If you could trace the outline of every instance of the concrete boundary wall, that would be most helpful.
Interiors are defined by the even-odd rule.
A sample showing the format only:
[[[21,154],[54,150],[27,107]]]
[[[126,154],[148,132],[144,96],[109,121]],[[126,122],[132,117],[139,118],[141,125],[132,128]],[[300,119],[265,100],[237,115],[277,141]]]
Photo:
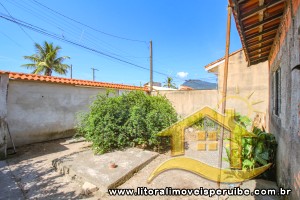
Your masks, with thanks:
[[[7,118],[11,134],[16,145],[17,146],[61,138],[72,136],[75,132],[74,130],[76,119],[76,113],[88,110],[89,105],[97,94],[106,94],[106,88],[85,87],[66,84],[49,83],[34,81],[10,80],[9,82],[7,110],[8,111]],[[7,144],[11,147],[11,141]],[[115,91],[119,94],[119,90]]]
[[[0,76],[0,160],[6,157],[7,139],[8,135],[7,122],[7,91],[9,78],[7,74]]]
[[[172,104],[177,112],[181,117],[184,117],[189,115],[197,111],[205,106],[209,106],[213,108],[217,108],[218,100],[218,91],[216,90],[191,90],[185,91],[178,90],[174,91],[162,91],[154,92],[153,95],[158,95],[156,94],[165,95],[167,99],[169,99]]]
[[[107,89],[105,88],[78,86],[67,84],[43,82],[39,81],[18,80],[10,79],[8,84],[7,97],[7,105],[1,104],[1,110],[7,110],[7,120],[13,140],[17,146],[72,136],[75,132],[74,128],[76,124],[76,114],[79,112],[87,111],[90,104],[97,94],[105,94]],[[217,90],[196,90],[194,91],[160,91],[159,93],[166,96],[172,103],[179,115],[183,117],[188,115],[196,111],[205,106],[216,107],[217,103]],[[124,89],[112,89],[119,95],[129,90]],[[8,146],[12,146],[11,141],[8,139]],[[8,76],[2,73],[1,77]],[[0,136],[3,136],[2,131]]]

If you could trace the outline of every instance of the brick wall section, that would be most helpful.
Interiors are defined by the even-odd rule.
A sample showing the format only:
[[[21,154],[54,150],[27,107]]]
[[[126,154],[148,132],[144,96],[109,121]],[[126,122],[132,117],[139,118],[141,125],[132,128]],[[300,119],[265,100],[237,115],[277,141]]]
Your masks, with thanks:
[[[289,4],[283,16],[282,15],[282,20],[280,25],[276,36],[270,53],[269,59],[270,65],[272,65],[277,55],[281,45],[282,45],[283,42],[287,32],[290,27],[291,21],[291,9],[290,4]]]
[[[288,188],[292,189],[292,193],[287,199],[300,199],[300,137],[299,133],[300,121],[300,70],[292,70],[295,66],[300,64],[300,34],[298,31],[300,28],[300,0],[293,0],[291,1],[287,1],[287,8],[280,27],[281,30],[277,37],[269,58],[270,70],[270,87],[273,88],[275,84],[272,79],[274,73],[279,67],[281,71],[281,91],[281,109],[279,115],[275,115],[273,111],[274,107],[274,101],[272,101],[274,96],[271,89],[270,106],[270,127],[271,131],[275,136],[278,143],[277,160],[277,182],[280,187]]]

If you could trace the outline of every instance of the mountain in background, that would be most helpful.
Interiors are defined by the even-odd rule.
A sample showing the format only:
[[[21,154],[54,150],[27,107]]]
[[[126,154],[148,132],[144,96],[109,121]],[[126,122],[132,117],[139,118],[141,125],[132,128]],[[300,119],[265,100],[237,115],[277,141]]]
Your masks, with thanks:
[[[212,83],[200,80],[194,79],[189,79],[191,80],[187,80],[180,86],[180,90],[210,90],[217,89],[217,83]]]

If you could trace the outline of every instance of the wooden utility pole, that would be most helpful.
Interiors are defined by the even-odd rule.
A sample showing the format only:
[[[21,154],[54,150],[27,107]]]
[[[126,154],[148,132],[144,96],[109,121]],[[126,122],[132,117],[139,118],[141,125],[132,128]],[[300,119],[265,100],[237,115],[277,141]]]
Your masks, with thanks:
[[[70,65],[70,77],[72,80],[72,65]]]
[[[151,94],[153,87],[153,56],[152,52],[153,54],[152,49],[152,39],[150,42],[150,79],[149,84],[150,94]]]
[[[232,9],[229,4],[228,7],[227,23],[226,40],[225,59],[224,69],[224,73],[222,90],[222,112],[225,116],[226,105],[227,87],[228,69],[229,54],[230,44],[230,38],[231,20],[231,9]],[[223,145],[224,130],[224,126],[220,134],[219,143],[219,153],[218,166],[221,172],[222,164]],[[218,186],[220,189],[220,185],[221,177],[219,177]],[[220,172],[220,175],[218,176],[221,176],[221,174]]]
[[[93,77],[93,81],[95,81],[95,70],[98,71],[99,71],[99,70],[95,68],[91,68],[92,70]]]
[[[223,83],[222,100],[222,110],[223,114],[225,114],[226,106],[227,87],[228,71],[229,56],[230,42],[230,38],[231,20],[231,9],[232,9],[229,4],[228,7],[227,25],[226,42],[225,57],[224,72]]]

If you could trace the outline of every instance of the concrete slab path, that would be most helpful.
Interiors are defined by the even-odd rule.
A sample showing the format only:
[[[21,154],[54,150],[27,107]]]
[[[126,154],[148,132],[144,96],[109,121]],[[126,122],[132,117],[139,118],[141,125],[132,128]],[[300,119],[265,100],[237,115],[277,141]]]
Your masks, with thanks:
[[[57,159],[53,160],[53,166],[61,172],[67,174],[83,183],[88,182],[93,184],[98,187],[103,194],[107,192],[107,190],[111,188],[115,188],[123,183],[129,179],[137,172],[154,159],[159,155],[158,153],[144,150],[136,148],[130,148],[120,151],[116,151],[108,153],[101,155],[95,155],[92,150],[77,153]]]
[[[56,158],[76,152],[84,151],[88,148],[90,144],[86,142],[74,143],[71,144],[64,139],[60,139],[43,143],[39,143],[18,147],[17,148],[17,154],[14,155],[10,155],[6,161],[19,187],[22,191],[26,199],[39,199],[45,200],[62,199],[81,199],[86,197],[81,192],[82,186],[76,182],[73,181],[67,177],[56,172],[52,165],[52,160]]]
[[[0,161],[0,200],[21,200],[25,199],[21,190],[18,186],[6,162],[7,161]]]
[[[96,192],[90,195],[85,195],[82,191],[82,183],[72,179],[68,176],[63,175],[56,171],[52,165],[52,161],[57,158],[80,152],[90,150],[90,144],[86,142],[71,143],[64,139],[42,143],[34,144],[24,146],[17,149],[18,153],[9,157],[6,161],[15,181],[21,190],[26,199],[64,199],[115,200],[122,200],[126,199],[143,200],[153,199],[166,200],[179,200],[184,199],[188,200],[205,199],[210,200],[227,199],[228,197],[189,196],[111,196],[107,195],[103,196]],[[216,183],[207,180],[192,173],[179,170],[170,170],[161,174],[150,183],[147,183],[147,178],[153,170],[163,162],[170,158],[170,151],[164,154],[161,154],[122,185],[118,186],[119,189],[136,189],[137,187],[160,188],[170,187],[175,188],[181,188],[190,189],[203,187],[207,189],[212,188],[217,188]],[[248,188],[261,188],[267,186],[275,187],[277,184],[261,181],[263,180],[252,180],[244,183],[241,187]],[[267,200],[272,199],[278,199],[275,197],[270,197],[264,196],[260,197],[254,196],[247,196],[239,197],[235,196],[228,199],[241,199],[246,200],[263,199]],[[9,199],[4,196],[7,192],[3,192],[0,196]],[[199,159],[206,158],[201,155]],[[0,176],[0,182],[4,182]],[[118,166],[118,161],[115,162]],[[5,187],[0,186],[0,189]],[[8,193],[14,193],[10,191]]]

